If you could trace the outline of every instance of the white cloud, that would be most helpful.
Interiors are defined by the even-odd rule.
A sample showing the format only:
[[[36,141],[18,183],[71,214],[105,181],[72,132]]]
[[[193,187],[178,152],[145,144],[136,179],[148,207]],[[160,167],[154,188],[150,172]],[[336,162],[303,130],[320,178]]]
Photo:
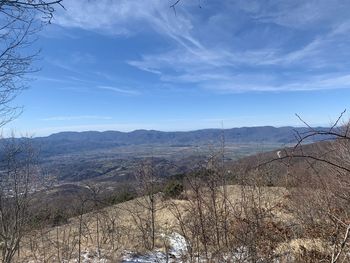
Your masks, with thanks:
[[[123,0],[117,1],[107,0],[93,1],[76,0],[67,2],[66,7],[67,11],[59,13],[54,22],[64,27],[75,27],[113,35],[132,35],[144,30],[149,30],[162,36],[170,43],[166,51],[141,53],[140,58],[126,61],[130,66],[158,75],[160,80],[165,83],[184,84],[196,83],[200,87],[221,91],[227,90],[239,92],[250,91],[312,90],[349,87],[346,83],[334,82],[330,85],[326,85],[328,76],[320,71],[346,76],[350,61],[349,41],[350,21],[346,11],[350,6],[341,1],[335,0],[331,3],[327,0],[315,1],[273,1],[251,0],[225,1],[221,3],[223,8],[216,12],[215,5],[208,5],[209,10],[194,10],[187,6],[178,11],[176,17],[170,7],[171,1],[157,0],[144,1],[134,0]],[[139,95],[138,91],[108,86],[102,86],[98,88],[131,95]],[[285,75],[296,74],[291,78],[284,78]]]
[[[109,86],[98,86],[97,88],[99,89],[112,91],[118,93],[130,95],[140,95],[141,93],[139,91],[130,89],[122,88],[113,87]]]
[[[173,11],[169,7],[170,5],[168,1],[160,0],[138,1],[140,0],[119,0],[117,1],[109,0],[89,1],[81,0],[73,0],[65,3],[65,11],[58,12],[55,17],[54,23],[64,27],[73,27],[116,35],[125,35],[132,34],[140,29],[140,26],[145,25],[152,27],[155,31],[166,34],[171,37],[180,41],[186,40],[194,44],[198,44],[186,31],[191,30],[191,22],[182,15],[174,16]]]
[[[350,73],[343,75],[334,76],[327,74],[309,77],[301,80],[291,81],[287,83],[280,83],[276,80],[270,80],[264,76],[254,75],[248,75],[234,76],[230,81],[222,82],[224,81],[219,81],[212,83],[208,82],[208,83],[202,85],[202,89],[203,88],[211,90],[215,90],[222,93],[240,93],[248,91],[261,92],[279,92],[302,91],[328,90],[335,89],[350,89]]]
[[[229,1],[231,7],[240,8],[256,20],[267,23],[274,23],[278,25],[303,30],[317,26],[318,28],[330,27],[335,23],[337,23],[343,19],[348,17],[348,4],[346,1],[338,0],[310,0],[306,1],[302,0],[287,1],[281,0],[274,1],[254,0],[247,1],[245,0],[239,0],[235,1]]]
[[[88,30],[102,30],[107,31],[112,29],[113,24],[117,24],[125,20],[130,13],[132,6],[121,2],[125,1],[118,1],[118,5],[115,1],[93,1],[75,0],[70,1],[65,1],[65,9],[57,13],[54,19],[54,23],[64,27],[73,27],[80,28]],[[124,34],[128,31],[122,27],[114,27],[112,31],[116,34]]]

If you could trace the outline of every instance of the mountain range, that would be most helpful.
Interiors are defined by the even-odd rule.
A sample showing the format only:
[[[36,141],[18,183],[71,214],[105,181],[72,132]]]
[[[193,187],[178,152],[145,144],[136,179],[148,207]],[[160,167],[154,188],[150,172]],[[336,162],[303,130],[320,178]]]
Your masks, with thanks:
[[[34,146],[39,147],[41,152],[45,156],[55,154],[65,154],[78,153],[86,151],[103,150],[119,147],[126,146],[155,145],[161,145],[173,147],[179,147],[207,145],[220,145],[223,140],[227,144],[264,143],[287,144],[296,142],[296,134],[302,134],[310,130],[309,128],[299,127],[282,127],[262,126],[260,127],[248,127],[225,129],[207,129],[192,131],[170,132],[151,130],[136,130],[131,132],[109,131],[99,132],[95,131],[75,132],[61,132],[45,137],[38,137],[31,139]],[[316,129],[323,129],[319,127]]]

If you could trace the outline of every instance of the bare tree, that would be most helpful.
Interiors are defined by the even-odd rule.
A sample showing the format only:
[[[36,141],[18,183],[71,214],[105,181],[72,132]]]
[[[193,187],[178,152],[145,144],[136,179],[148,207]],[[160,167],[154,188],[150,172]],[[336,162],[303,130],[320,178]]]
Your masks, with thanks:
[[[131,215],[136,226],[141,234],[141,238],[143,242],[144,248],[150,250],[154,249],[155,245],[156,237],[156,214],[160,207],[156,205],[158,204],[158,200],[157,189],[158,179],[154,165],[153,158],[145,161],[141,164],[136,174],[136,181],[138,194],[140,197],[135,200],[136,205],[133,209],[129,211]]]
[[[26,231],[30,221],[29,210],[30,194],[38,169],[36,165],[36,155],[26,138],[21,141],[13,139],[9,139],[3,142],[2,141],[1,158],[0,181],[1,185],[0,190],[0,235],[2,258],[2,262],[11,262],[16,253],[19,249],[21,240]]]
[[[287,148],[279,158],[268,162],[287,160],[289,169],[288,177],[295,178],[299,181],[299,185],[288,189],[290,197],[290,208],[301,223],[300,227],[302,228],[304,237],[320,239],[328,249],[303,255],[304,261],[308,256],[311,263],[317,260],[321,260],[331,262],[345,262],[349,261],[350,241],[350,141],[350,122],[341,123],[345,110],[334,123],[328,128],[317,129],[310,126],[299,116],[296,116],[310,129],[303,133],[296,133],[297,143],[293,148]],[[303,161],[303,170],[297,169],[293,169]],[[319,142],[316,144],[309,144],[315,140]],[[311,171],[305,176],[305,170]]]
[[[38,50],[34,50],[30,47],[36,39],[37,32],[41,29],[44,24],[50,23],[56,6],[61,4],[62,0],[49,1],[43,0],[0,0],[0,127],[13,119],[19,114],[18,107],[9,105],[18,93],[26,87],[26,75],[37,70],[31,66],[33,61],[37,56]]]

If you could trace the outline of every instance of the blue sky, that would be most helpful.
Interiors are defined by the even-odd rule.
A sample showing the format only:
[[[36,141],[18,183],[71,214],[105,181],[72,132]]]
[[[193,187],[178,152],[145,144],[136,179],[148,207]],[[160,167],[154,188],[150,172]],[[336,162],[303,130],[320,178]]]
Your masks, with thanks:
[[[297,113],[312,125],[329,125],[345,108],[350,109],[350,15],[350,1],[323,0],[311,1],[259,0],[183,1],[177,6],[176,13],[170,7],[173,1],[163,0],[90,0],[65,0],[65,10],[58,10],[53,23],[42,31],[35,45],[42,50],[36,66],[41,68],[29,86],[13,103],[25,106],[22,115],[5,128],[40,136],[62,131],[105,130],[129,131],[134,129],[187,130],[206,128],[232,127],[270,125],[278,126],[303,124],[293,115]]]

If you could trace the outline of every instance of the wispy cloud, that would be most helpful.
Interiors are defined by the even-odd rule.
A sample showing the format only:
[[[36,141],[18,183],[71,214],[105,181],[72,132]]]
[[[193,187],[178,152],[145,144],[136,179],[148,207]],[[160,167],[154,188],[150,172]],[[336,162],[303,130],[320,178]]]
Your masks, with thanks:
[[[350,73],[343,75],[334,75],[326,74],[304,78],[303,80],[289,81],[286,83],[277,79],[273,81],[274,80],[264,80],[264,76],[254,75],[239,76],[233,77],[230,82],[221,81],[213,82],[208,82],[201,87],[211,90],[215,90],[221,93],[240,93],[248,91],[259,92],[276,92],[311,91],[323,90],[342,89],[350,89]]]
[[[71,52],[73,53],[65,54],[61,54],[64,59],[59,59],[57,58],[58,56],[47,58],[46,57],[46,62],[53,66],[57,67],[66,71],[71,72],[77,74],[81,74],[81,72],[76,68],[79,67],[93,64],[96,62],[96,58],[93,54],[89,53],[75,52]]]
[[[152,5],[150,2],[130,0],[112,1],[108,0],[94,1],[90,1],[87,3],[83,0],[77,0],[73,1],[68,1],[64,4],[67,11],[58,12],[53,22],[64,27],[80,28],[95,31],[101,33],[117,35],[130,35],[135,28],[130,22],[136,20],[155,9],[155,3],[161,1],[153,1]],[[127,27],[126,24],[130,24]]]
[[[98,86],[97,88],[99,89],[111,91],[118,93],[129,95],[140,95],[141,93],[139,91],[131,89],[121,88],[114,87],[110,86]]]
[[[67,2],[67,11],[58,14],[54,22],[64,27],[72,27],[117,36],[130,36],[142,31],[152,32],[166,39],[169,44],[167,49],[141,51],[139,58],[130,59],[125,62],[140,70],[145,71],[158,77],[160,82],[178,85],[194,84],[199,88],[211,89],[220,92],[227,90],[239,92],[252,91],[271,91],[310,90],[340,88],[349,88],[345,80],[350,66],[350,52],[348,47],[350,43],[350,19],[347,14],[350,4],[340,0],[328,1],[304,1],[298,0],[290,2],[281,0],[271,2],[258,0],[221,1],[219,8],[210,3],[203,4],[203,10],[194,9],[189,3],[175,15],[169,7],[169,1],[155,0],[146,1],[130,0],[113,1],[105,0],[88,2],[81,0]],[[98,88],[131,95],[138,95],[139,91],[109,86],[101,86]],[[61,64],[55,63],[63,68],[75,70]]]
[[[55,116],[44,118],[39,119],[39,120],[44,121],[68,121],[87,120],[112,120],[113,118],[109,116],[90,115],[79,115],[75,116]]]
[[[295,29],[305,29],[317,27],[320,28],[326,28],[338,23],[347,16],[347,12],[348,4],[341,0],[332,0],[331,2],[326,0],[316,0],[302,1],[304,0],[286,1],[281,0],[272,2],[270,1],[252,0],[248,1],[242,0],[230,1],[229,4],[232,7],[240,8],[250,16],[256,20],[268,23],[273,23],[278,25]]]

